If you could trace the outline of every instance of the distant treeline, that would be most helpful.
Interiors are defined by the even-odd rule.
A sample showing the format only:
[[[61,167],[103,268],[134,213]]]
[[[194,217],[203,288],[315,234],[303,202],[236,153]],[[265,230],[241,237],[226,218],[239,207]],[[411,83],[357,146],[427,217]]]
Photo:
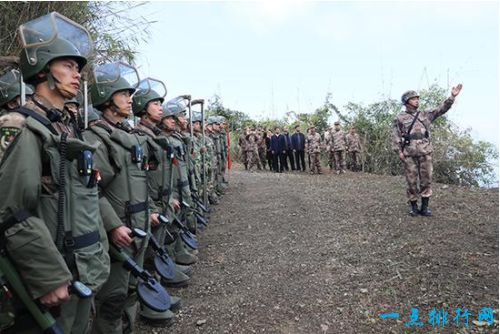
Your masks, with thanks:
[[[334,113],[346,131],[351,126],[355,126],[365,146],[362,155],[363,171],[379,174],[402,175],[402,168],[398,156],[391,150],[391,134],[394,117],[401,112],[402,107],[399,100],[388,99],[370,104],[366,106],[356,103],[349,103],[341,110],[332,103],[332,94],[327,94],[324,104],[311,113],[301,113],[289,112],[283,119],[258,121],[252,120],[245,113],[229,109],[224,107],[219,96],[215,95],[210,107],[212,112],[224,115],[229,121],[233,131],[232,150],[233,158],[238,156],[237,142],[238,130],[247,126],[268,128],[300,125],[303,132],[313,123],[318,131],[322,135],[330,125],[328,121]],[[498,162],[498,151],[492,143],[472,140],[471,129],[461,129],[445,115],[434,122],[431,131],[434,150],[433,156],[434,164],[434,182],[471,186],[489,186],[497,183],[495,168]],[[420,106],[422,110],[435,107],[442,103],[450,93],[435,84],[428,88],[420,91]],[[454,113],[452,108],[448,113]]]

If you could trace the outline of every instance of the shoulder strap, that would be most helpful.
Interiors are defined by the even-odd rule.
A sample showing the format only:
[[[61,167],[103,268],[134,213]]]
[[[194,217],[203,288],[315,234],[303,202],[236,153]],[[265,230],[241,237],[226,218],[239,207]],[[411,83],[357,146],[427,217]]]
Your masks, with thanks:
[[[58,135],[57,131],[55,130],[50,121],[32,110],[22,106],[20,108],[15,111],[27,117],[30,117],[36,120],[45,126],[52,133],[56,135]]]
[[[420,113],[420,110],[419,110],[414,117],[414,118],[410,126],[407,131],[407,134],[405,135],[409,136],[414,125],[416,121],[417,120]]]
[[[100,138],[106,147],[108,151],[108,157],[110,161],[111,164],[115,170],[116,173],[119,173],[121,170],[120,164],[113,158],[113,152],[115,152],[115,150],[111,142],[111,140],[104,135],[100,133],[94,129],[94,126],[105,130],[109,133],[111,133],[112,129],[111,129],[104,124],[97,123],[93,126],[89,126],[88,130],[92,131],[96,136]]]

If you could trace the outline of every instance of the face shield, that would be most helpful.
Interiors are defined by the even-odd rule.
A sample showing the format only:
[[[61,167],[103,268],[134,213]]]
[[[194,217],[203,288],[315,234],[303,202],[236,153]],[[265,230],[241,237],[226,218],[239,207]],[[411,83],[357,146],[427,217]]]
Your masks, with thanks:
[[[95,83],[99,86],[114,86],[119,87],[123,86],[123,89],[130,89],[135,91],[139,83],[139,76],[137,70],[132,66],[122,62],[116,62],[99,65],[94,70],[94,75]]]
[[[70,42],[75,49],[76,54],[86,58],[92,53],[92,41],[88,32],[84,27],[56,12],[51,13],[20,25],[19,30],[19,37],[23,48],[26,53],[28,63],[33,66],[39,62],[37,50],[42,47],[51,46],[57,39],[62,39]]]
[[[135,96],[137,97],[156,96],[160,99],[164,99],[167,93],[167,89],[165,85],[162,81],[148,77],[148,78],[141,80],[138,86],[138,90]]]

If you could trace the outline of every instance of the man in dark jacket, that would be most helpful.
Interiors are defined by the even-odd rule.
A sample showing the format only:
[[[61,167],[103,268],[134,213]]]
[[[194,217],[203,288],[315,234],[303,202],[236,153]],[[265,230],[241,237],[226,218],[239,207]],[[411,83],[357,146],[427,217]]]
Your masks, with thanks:
[[[283,152],[284,148],[284,146],[282,142],[283,137],[280,134],[280,129],[281,128],[277,127],[275,129],[275,133],[272,135],[271,140],[270,148],[272,156],[273,156],[273,170],[276,172],[283,172],[283,167],[282,163],[281,158],[280,158]]]
[[[296,133],[294,133],[291,137],[292,149],[295,156],[295,165],[297,170],[300,170],[302,164],[302,171],[305,171],[305,157],[304,153],[305,149],[305,138],[304,134],[300,132],[300,128],[298,124],[297,126],[295,126]]]
[[[291,161],[290,162],[290,167],[292,171],[295,170],[294,156],[293,155],[292,141],[287,128],[283,128],[283,135],[285,143],[285,150],[284,157],[285,165],[285,169],[288,170],[288,164],[287,160]]]

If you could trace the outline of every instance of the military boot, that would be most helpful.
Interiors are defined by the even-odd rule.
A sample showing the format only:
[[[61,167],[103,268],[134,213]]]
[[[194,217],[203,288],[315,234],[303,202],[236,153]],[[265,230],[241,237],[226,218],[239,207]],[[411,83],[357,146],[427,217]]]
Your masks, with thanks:
[[[173,244],[172,250],[174,254],[173,258],[176,263],[183,265],[190,265],[196,263],[198,259],[197,258],[196,256],[187,251],[183,244],[183,243],[179,236]]]
[[[422,202],[421,206],[420,213],[422,216],[432,216],[432,212],[431,211],[428,207],[429,201],[429,197],[422,197]]]
[[[410,201],[410,208],[409,215],[413,217],[417,216],[419,213],[417,202],[418,201]]]
[[[158,327],[170,327],[174,323],[175,315],[171,310],[169,310],[162,312],[158,312],[151,309],[141,304],[141,308],[139,314],[142,321],[148,325]],[[172,299],[173,302],[173,296]]]
[[[186,265],[175,264],[176,268],[176,270],[180,271],[186,275],[190,277],[193,275],[193,271],[192,266]]]
[[[188,286],[190,279],[191,278],[179,270],[176,269],[175,276],[171,279],[169,279],[161,278],[161,284],[165,286],[165,287],[178,288],[184,287]]]

